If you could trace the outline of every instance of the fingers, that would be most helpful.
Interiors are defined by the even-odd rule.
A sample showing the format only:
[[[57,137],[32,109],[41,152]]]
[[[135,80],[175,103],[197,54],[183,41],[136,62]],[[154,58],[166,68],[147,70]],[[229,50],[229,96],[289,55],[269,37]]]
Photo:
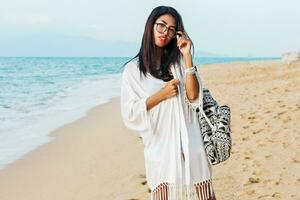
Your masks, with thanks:
[[[177,47],[180,49],[187,44],[188,40],[185,38],[181,37],[177,43]]]
[[[177,31],[176,35],[177,39],[177,47],[180,49],[187,44],[190,40],[190,38],[186,35],[188,34],[186,34],[181,31]]]
[[[185,39],[181,36],[182,37],[176,36],[178,37],[177,42],[177,46],[180,46],[181,44],[184,40],[182,39]]]
[[[182,46],[182,41],[180,40],[177,42],[177,46],[180,50],[181,44]]]
[[[171,82],[171,87],[173,90],[177,90],[177,83],[174,81]]]
[[[178,94],[178,90],[177,86],[174,86],[173,84],[172,92],[172,96],[176,96]]]
[[[178,89],[176,85],[172,84],[172,88],[173,90],[177,90]]]
[[[171,80],[172,84],[174,84],[178,85],[180,82],[180,80],[178,79],[173,79]]]
[[[178,36],[177,34],[177,44],[182,40],[182,36]]]
[[[180,82],[180,80],[178,79],[173,79],[169,81],[165,89],[166,89],[167,92],[169,97],[172,97],[177,95],[178,93],[178,86],[177,86]]]
[[[178,87],[177,86],[179,83],[180,82],[179,79],[174,79],[170,80],[172,81],[171,85],[172,83],[172,92],[173,96],[176,96],[178,93]]]
[[[177,40],[185,39],[189,39],[189,38],[186,33],[181,32],[183,31],[178,31],[177,30],[176,35]]]
[[[183,34],[182,31],[177,31],[176,34],[177,41],[181,39],[179,38],[181,38]]]

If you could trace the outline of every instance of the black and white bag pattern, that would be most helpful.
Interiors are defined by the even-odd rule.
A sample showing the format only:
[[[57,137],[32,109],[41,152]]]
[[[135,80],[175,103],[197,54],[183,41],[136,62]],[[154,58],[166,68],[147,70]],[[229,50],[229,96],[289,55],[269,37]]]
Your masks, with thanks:
[[[217,102],[213,98],[210,92],[207,88],[203,88],[203,110],[205,115],[201,114],[200,109],[196,110],[200,125],[206,153],[211,164],[215,165],[226,160],[230,157],[231,148],[232,144],[231,138],[230,119],[230,109],[228,105],[219,106]]]

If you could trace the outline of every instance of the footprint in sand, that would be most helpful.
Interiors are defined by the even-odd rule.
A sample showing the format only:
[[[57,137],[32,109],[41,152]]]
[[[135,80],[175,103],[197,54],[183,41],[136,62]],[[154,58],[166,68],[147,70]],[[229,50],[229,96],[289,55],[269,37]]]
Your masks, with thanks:
[[[246,118],[246,114],[240,114],[241,118],[245,119]]]
[[[139,174],[139,176],[138,177],[142,179],[145,179],[146,178],[145,174]],[[145,180],[141,182],[142,185],[146,185],[147,183],[147,181]]]
[[[290,121],[291,119],[292,118],[288,116],[287,118],[282,120],[284,124],[285,123],[286,123]]]
[[[296,163],[300,163],[300,160],[296,158],[293,158],[293,162]]]
[[[247,166],[243,168],[242,169],[243,172],[248,172],[249,170],[248,171],[248,166]]]
[[[253,120],[251,119],[256,119],[256,117],[254,116],[249,116],[248,119]]]
[[[244,141],[246,141],[250,138],[248,137],[242,137],[243,142]]]
[[[293,194],[290,196],[293,197],[293,198],[298,196]]]
[[[267,160],[268,159],[272,158],[272,155],[266,155],[264,156]]]
[[[251,159],[251,157],[247,156],[245,156],[244,159],[247,160]]]
[[[246,190],[246,194],[252,196],[256,194],[256,191],[254,190]]]
[[[275,181],[275,185],[279,185],[282,181],[282,178],[281,178],[277,181]]]
[[[254,171],[253,170],[252,175],[259,176],[260,176],[264,173],[261,171]]]
[[[279,116],[284,114],[288,111],[283,111],[276,114]]]
[[[142,178],[146,178],[145,174],[141,174],[137,177]]]
[[[243,130],[244,129],[250,128],[249,127],[247,124],[246,126],[242,126]]]
[[[272,180],[268,179],[266,180],[265,180],[261,183],[266,184],[272,182]]]
[[[246,183],[251,184],[258,183],[261,181],[259,180],[261,179],[257,178],[250,177],[249,179],[248,177],[248,182]]]
[[[244,154],[244,155],[248,156],[249,155],[254,155],[254,152],[251,150],[247,150],[249,151],[245,151]]]
[[[276,141],[269,138],[268,139],[267,138],[268,142],[273,143],[277,142]]]
[[[145,181],[141,182],[142,185],[146,185],[147,183],[147,181]]]
[[[278,198],[282,198],[281,197],[280,193],[276,192],[272,194],[272,197]]]
[[[252,134],[256,134],[261,132],[265,129],[258,129],[260,130],[253,131]]]
[[[259,198],[257,199],[266,198],[264,197],[269,197],[271,195],[262,195],[257,197]]]
[[[253,165],[256,165],[254,166],[260,167],[261,165],[261,163],[259,161],[255,160],[253,161]]]
[[[289,146],[286,142],[282,142],[282,144],[285,149],[289,147]]]
[[[261,147],[265,147],[267,145],[263,143],[261,143],[256,146]]]
[[[272,132],[272,135],[276,135],[279,134],[279,131],[276,131]]]

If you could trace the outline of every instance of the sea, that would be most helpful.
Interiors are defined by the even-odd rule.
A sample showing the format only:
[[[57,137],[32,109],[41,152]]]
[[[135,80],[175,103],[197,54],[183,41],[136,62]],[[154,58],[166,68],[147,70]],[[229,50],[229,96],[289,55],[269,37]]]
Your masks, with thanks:
[[[0,170],[5,168],[8,164],[20,159],[30,152],[38,147],[55,139],[50,133],[54,130],[62,126],[86,115],[88,110],[96,106],[108,102],[114,97],[118,97],[120,93],[121,76],[123,69],[123,64],[128,61],[131,57],[0,57]],[[221,63],[238,61],[271,60],[280,58],[271,58],[253,57],[249,58],[227,57],[196,57],[193,61],[195,65],[200,66],[204,64]]]

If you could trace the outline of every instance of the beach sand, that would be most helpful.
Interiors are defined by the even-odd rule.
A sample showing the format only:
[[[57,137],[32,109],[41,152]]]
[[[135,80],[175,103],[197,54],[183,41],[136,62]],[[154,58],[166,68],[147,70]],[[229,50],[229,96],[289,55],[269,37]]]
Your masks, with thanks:
[[[218,200],[283,199],[300,199],[300,158],[299,154],[300,144],[299,138],[300,100],[300,63],[287,65],[276,60],[270,61],[236,62],[223,64],[202,65],[199,71],[204,83],[204,87],[208,87],[214,97],[221,105],[225,104],[230,106],[232,115],[232,134],[233,144],[231,157],[227,161],[213,167],[213,183]],[[149,199],[149,189],[146,182],[145,175],[142,140],[137,133],[129,130],[123,125],[120,112],[119,96],[110,102],[96,107],[89,111],[87,115],[76,121],[54,131],[51,136],[55,137],[54,141],[39,147],[0,171],[0,200],[99,200],[114,199],[118,200]]]

